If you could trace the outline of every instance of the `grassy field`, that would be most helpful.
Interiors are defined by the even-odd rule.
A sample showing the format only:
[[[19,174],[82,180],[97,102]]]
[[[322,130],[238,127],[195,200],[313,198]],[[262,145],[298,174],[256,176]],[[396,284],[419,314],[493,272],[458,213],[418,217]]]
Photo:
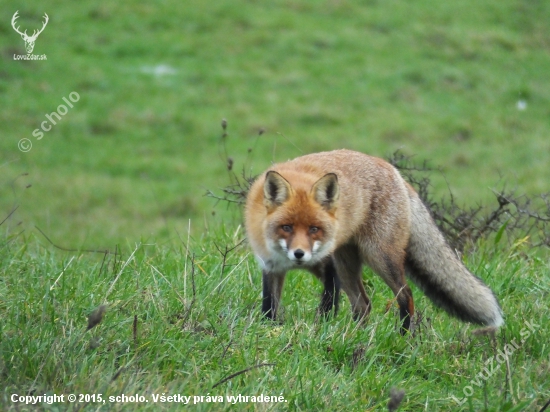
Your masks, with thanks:
[[[114,3],[46,1],[40,3],[6,0],[0,13],[0,106],[0,164],[2,172],[0,209],[7,213],[15,203],[21,205],[11,222],[21,222],[28,233],[36,234],[35,224],[57,241],[73,247],[108,247],[132,245],[142,237],[177,239],[174,228],[183,232],[192,218],[196,236],[209,223],[215,203],[203,197],[204,191],[226,185],[225,162],[220,156],[221,118],[229,120],[228,150],[236,166],[258,174],[271,163],[314,151],[347,147],[383,157],[398,148],[442,168],[458,199],[469,205],[492,199],[491,188],[502,182],[530,194],[548,191],[550,140],[550,35],[546,24],[550,19],[550,5],[543,1],[466,1],[461,3],[349,1],[312,2],[291,0],[266,2],[244,1],[153,1],[141,5],[129,0]],[[9,23],[15,10],[19,10],[21,30],[39,28],[45,12],[51,20],[37,39],[34,54],[47,54],[47,61],[14,61],[13,54],[24,54],[24,43]],[[32,133],[75,91],[81,98],[39,141]],[[19,140],[29,139],[33,148],[24,154],[18,148]],[[435,183],[438,193],[446,193],[444,178]],[[218,215],[226,216],[222,208],[216,208]],[[28,175],[12,183],[22,172]],[[267,131],[258,139],[261,127]]]
[[[308,410],[384,411],[393,387],[406,391],[401,411],[539,411],[550,396],[549,377],[550,333],[548,325],[549,261],[530,256],[525,244],[495,254],[492,247],[481,248],[466,263],[493,288],[505,311],[506,323],[493,341],[489,336],[476,335],[475,328],[448,317],[414,289],[419,324],[414,336],[401,337],[398,330],[398,310],[388,287],[368,271],[366,286],[374,307],[366,327],[357,327],[346,298],[337,317],[326,321],[315,317],[321,286],[312,276],[297,272],[289,277],[283,297],[284,319],[280,325],[260,320],[260,275],[253,258],[242,244],[225,257],[213,250],[236,246],[242,238],[241,230],[224,233],[220,230],[201,242],[185,239],[179,247],[167,248],[141,243],[126,257],[83,255],[49,251],[35,245],[14,242],[0,250],[0,311],[2,322],[0,333],[0,410],[181,410],[185,401],[153,402],[158,394],[188,396],[192,410]],[[19,396],[65,394],[65,403],[35,407],[12,402],[13,393]],[[283,402],[259,403],[243,400],[234,406],[226,397],[235,396],[282,396]],[[87,332],[87,316],[101,305],[107,305],[102,321]],[[68,394],[102,394],[102,401],[68,403]],[[136,403],[109,398],[123,395],[145,397]]]
[[[466,263],[494,289],[503,306],[507,322],[494,341],[438,311],[414,289],[422,320],[416,336],[403,338],[396,331],[397,314],[386,286],[370,274],[365,277],[375,308],[366,328],[356,327],[346,302],[337,318],[324,322],[314,317],[320,288],[310,276],[291,275],[284,298],[285,315],[282,325],[263,323],[259,317],[260,276],[244,242],[225,258],[217,251],[238,244],[243,238],[239,209],[227,209],[203,193],[228,185],[227,156],[233,158],[234,170],[254,175],[272,163],[311,152],[345,147],[384,157],[398,149],[443,170],[433,176],[435,196],[446,195],[448,182],[460,204],[494,201],[491,189],[505,184],[531,196],[550,191],[550,2],[539,0],[432,2],[333,0],[322,2],[299,0],[256,1],[252,0],[114,2],[5,0],[0,11],[0,223],[0,258],[0,410],[179,410],[182,404],[153,402],[152,394],[199,396],[284,396],[285,403],[196,403],[194,410],[385,410],[392,386],[406,390],[402,410],[539,411],[549,397],[548,252],[530,250],[528,242],[498,250],[487,241],[465,255]],[[130,403],[110,402],[25,406],[11,401],[12,395],[66,394],[144,395],[150,402]],[[40,28],[46,12],[50,21],[37,39],[33,54],[48,56],[39,62],[13,59],[26,53],[23,41],[10,25],[15,11],[22,31]],[[87,331],[87,316],[101,305],[107,305],[103,322]],[[98,248],[121,251],[117,256],[76,251]],[[478,377],[492,358],[495,370],[486,380]],[[518,343],[502,364],[499,351]],[[222,139],[221,119],[228,121],[228,136]],[[54,124],[47,119],[56,111],[62,113]],[[75,251],[57,250],[45,236],[56,244]]]

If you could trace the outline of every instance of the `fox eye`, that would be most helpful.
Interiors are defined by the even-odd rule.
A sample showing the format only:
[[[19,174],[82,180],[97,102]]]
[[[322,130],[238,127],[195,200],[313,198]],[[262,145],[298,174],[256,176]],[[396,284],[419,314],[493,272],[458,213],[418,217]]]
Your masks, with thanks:
[[[312,234],[314,234],[318,232],[319,228],[315,226],[311,226],[309,229],[309,232]]]
[[[292,226],[290,225],[282,225],[282,227],[281,227],[284,232],[291,233],[292,231]]]

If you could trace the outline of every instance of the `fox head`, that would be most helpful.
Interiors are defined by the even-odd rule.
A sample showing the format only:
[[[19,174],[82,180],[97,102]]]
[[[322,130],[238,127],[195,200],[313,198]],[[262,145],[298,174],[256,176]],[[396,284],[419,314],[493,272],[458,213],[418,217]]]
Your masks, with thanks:
[[[264,204],[267,210],[266,230],[267,245],[278,264],[286,267],[307,266],[315,265],[332,252],[334,241],[336,225],[335,213],[337,208],[339,196],[339,188],[337,175],[333,173],[328,173],[315,182],[309,191],[302,186],[295,188],[280,174],[274,171],[269,171],[266,175],[264,186]]]

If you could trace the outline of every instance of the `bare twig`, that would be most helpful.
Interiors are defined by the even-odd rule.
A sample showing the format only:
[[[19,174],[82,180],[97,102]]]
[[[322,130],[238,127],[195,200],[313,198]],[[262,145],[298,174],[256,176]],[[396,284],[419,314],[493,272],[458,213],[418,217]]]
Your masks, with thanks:
[[[7,218],[4,218],[1,223],[0,221],[0,226],[10,218],[13,214],[18,209],[19,205],[18,205],[14,207],[11,211],[6,217]]]
[[[251,370],[267,366],[274,366],[277,364],[271,363],[262,363],[247,368],[230,375],[227,377],[221,380],[212,386],[212,389],[222,384],[235,377],[245,373]]]
[[[75,249],[63,247],[55,244],[39,227],[35,225],[35,227],[46,239],[50,244],[56,248],[64,251],[73,252],[82,252],[93,253],[112,254],[116,254],[116,252],[112,252],[106,249],[100,250],[102,249],[96,250],[98,249]]]
[[[222,279],[225,268],[230,265],[227,265],[227,258],[228,254],[234,250],[244,242],[244,239],[243,239],[234,246],[230,248],[229,249],[227,245],[224,246],[224,251],[222,251],[220,247],[214,242],[216,248],[221,255],[222,257],[222,263],[220,277]]]
[[[250,187],[256,178],[256,176],[247,176],[244,167],[239,177],[234,171],[230,171],[231,177],[231,184],[225,187],[220,189],[223,194],[219,195],[210,190],[206,190],[205,196],[216,199],[216,204],[222,201],[231,204],[244,205]]]

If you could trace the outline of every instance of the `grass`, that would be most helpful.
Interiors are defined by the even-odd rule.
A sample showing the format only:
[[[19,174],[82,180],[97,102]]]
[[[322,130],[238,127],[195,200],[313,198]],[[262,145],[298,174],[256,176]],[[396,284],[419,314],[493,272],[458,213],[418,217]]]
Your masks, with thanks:
[[[53,0],[36,3],[7,0],[0,14],[0,57],[3,62],[0,74],[0,122],[4,125],[0,142],[1,183],[0,210],[9,211],[14,202],[20,205],[14,220],[31,232],[36,224],[53,238],[76,247],[104,247],[137,242],[141,236],[177,240],[173,228],[184,231],[190,219],[203,222],[214,211],[224,219],[228,216],[203,195],[205,190],[225,186],[225,162],[219,158],[220,119],[229,119],[228,151],[237,165],[258,174],[271,163],[307,153],[344,147],[383,157],[397,149],[442,166],[455,195],[469,205],[492,199],[491,188],[503,182],[531,195],[548,191],[548,110],[550,99],[550,37],[545,23],[550,19],[550,6],[545,2],[505,1],[473,1],[435,5],[430,1],[335,1],[317,3],[295,0],[277,0],[268,4],[249,1],[155,1],[140,5],[128,0],[105,5],[87,0],[69,4]],[[51,19],[37,40],[34,53],[48,55],[48,60],[31,62],[13,61],[13,53],[24,53],[23,42],[10,26],[11,16],[19,9],[21,27],[39,27],[44,11]],[[32,134],[73,90],[80,94],[80,101],[39,141]],[[26,154],[16,148],[21,137],[30,139],[34,147]],[[17,180],[14,195],[8,185],[23,172],[30,174]],[[445,179],[436,182],[437,193],[446,193]],[[519,100],[525,101],[526,110],[517,110]],[[197,236],[204,225],[193,224]],[[157,68],[168,67],[163,74],[154,74]],[[257,139],[260,127],[267,131]]]
[[[259,319],[260,275],[244,244],[224,257],[217,250],[235,246],[242,238],[239,212],[218,207],[202,194],[228,184],[224,146],[237,168],[255,175],[272,163],[310,152],[346,147],[382,157],[399,149],[442,167],[446,177],[434,176],[434,194],[443,195],[448,181],[457,199],[468,205],[492,199],[491,188],[504,183],[530,195],[548,192],[550,69],[550,2],[517,0],[444,2],[391,0],[309,2],[302,0],[250,1],[246,0],[114,2],[44,0],[40,2],[5,0],[0,11],[0,219],[15,211],[0,227],[0,410],[180,410],[175,403],[103,403],[26,406],[11,402],[11,394],[101,394],[106,398],[123,394],[180,394],[190,396],[283,395],[285,404],[196,404],[195,410],[385,410],[392,386],[406,391],[402,410],[539,411],[548,399],[548,251],[537,254],[521,243],[502,251],[485,244],[466,256],[468,266],[492,287],[503,305],[507,322],[494,342],[436,310],[414,289],[423,322],[415,338],[399,336],[390,290],[371,274],[365,277],[375,308],[364,329],[353,322],[346,300],[337,318],[320,322],[315,315],[320,286],[309,276],[291,275],[284,296],[284,322],[274,325]],[[9,23],[17,9],[22,30],[40,27],[43,13],[49,13],[49,23],[37,39],[34,54],[47,54],[45,61],[15,61],[13,54],[24,54],[24,43]],[[486,381],[471,383],[501,348],[525,338],[526,321],[540,325]],[[40,141],[32,132],[74,91],[81,97]],[[62,251],[51,245],[35,226],[56,244],[74,250],[107,248],[117,255]],[[98,325],[87,331],[87,316],[105,303],[107,313]],[[33,148],[24,154],[17,147],[21,138],[29,139]],[[220,119],[228,119],[228,136],[222,144]]]
[[[153,395],[205,396],[201,402],[198,397],[193,410],[385,410],[392,386],[406,391],[401,410],[538,411],[550,397],[547,381],[550,334],[548,330],[548,261],[532,256],[521,243],[508,250],[495,251],[490,247],[481,248],[466,263],[493,288],[505,311],[506,323],[493,340],[488,336],[474,334],[475,328],[454,320],[435,308],[415,288],[416,304],[422,320],[415,336],[402,337],[398,330],[398,312],[389,289],[368,270],[365,281],[375,307],[366,326],[360,327],[352,319],[347,298],[336,318],[322,321],[315,316],[321,285],[310,275],[298,272],[290,275],[283,296],[284,320],[279,324],[263,321],[260,315],[260,274],[252,257],[242,244],[222,258],[215,248],[233,247],[241,241],[242,231],[228,228],[207,235],[204,240],[186,238],[178,248],[144,243],[135,245],[131,254],[122,257],[64,252],[17,239],[1,248],[0,271],[0,319],[0,371],[1,375],[0,410],[35,410],[12,403],[10,395],[101,394],[106,403],[39,405],[39,410],[181,410],[181,403],[153,403]],[[242,403],[232,407],[226,396],[283,396],[285,403]],[[107,305],[103,321],[87,331],[87,317],[101,305]],[[109,402],[110,396],[143,395],[149,402],[129,403]],[[505,363],[498,355],[511,341],[515,343]],[[491,358],[491,376],[485,381],[478,376],[489,364]],[[207,395],[211,400],[223,397],[224,403],[207,402]]]

